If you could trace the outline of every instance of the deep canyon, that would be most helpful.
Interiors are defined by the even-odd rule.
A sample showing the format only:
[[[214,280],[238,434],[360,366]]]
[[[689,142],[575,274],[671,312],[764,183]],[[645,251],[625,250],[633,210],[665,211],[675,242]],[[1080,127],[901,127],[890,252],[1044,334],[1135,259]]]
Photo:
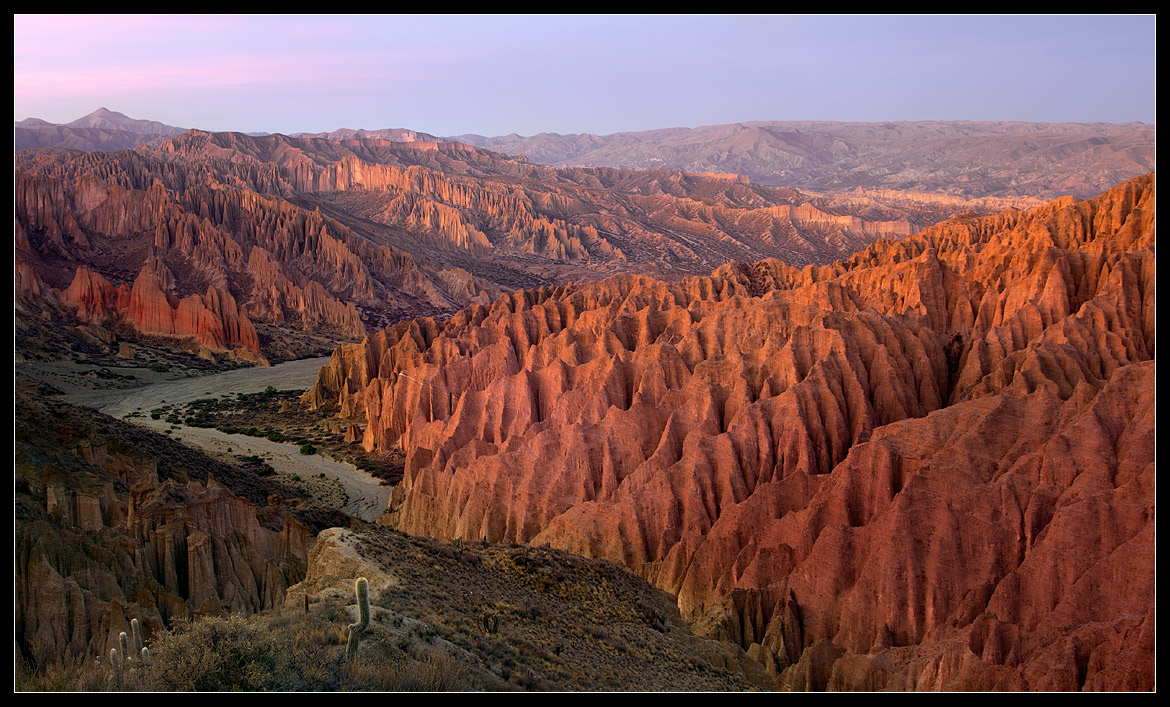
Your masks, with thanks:
[[[261,477],[227,458],[211,458],[136,425],[62,403],[45,370],[61,361],[77,369],[70,386],[117,380],[118,416],[177,401],[133,396],[149,380],[227,370],[246,380],[260,366],[330,354],[299,404],[342,420],[363,451],[406,461],[385,509],[358,513],[394,530],[444,542],[546,548],[625,569],[672,597],[680,618],[737,681],[693,684],[808,690],[1151,690],[1155,688],[1156,194],[1147,126],[1079,127],[1068,124],[745,124],[640,137],[541,136],[521,141],[463,136],[472,145],[405,130],[284,137],[172,130],[107,111],[74,127],[36,126],[44,141],[14,155],[16,355],[20,366],[42,367],[37,384],[18,376],[16,400],[16,646],[26,658],[47,653],[104,656],[135,617],[155,636],[181,618],[271,611],[339,568],[313,567],[317,531],[362,523],[316,503],[283,476]],[[956,172],[955,161],[1003,168]],[[214,394],[255,392],[229,383]]]

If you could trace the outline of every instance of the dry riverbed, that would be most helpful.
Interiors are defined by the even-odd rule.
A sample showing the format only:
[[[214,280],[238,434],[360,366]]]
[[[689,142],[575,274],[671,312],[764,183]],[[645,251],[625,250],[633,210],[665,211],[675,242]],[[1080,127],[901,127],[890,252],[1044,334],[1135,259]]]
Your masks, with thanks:
[[[132,389],[94,390],[66,390],[65,400],[92,407],[115,418],[133,420],[201,449],[213,456],[238,464],[248,457],[262,468],[266,465],[285,482],[300,485],[321,503],[367,521],[373,521],[385,511],[392,487],[350,463],[339,461],[319,453],[302,454],[302,445],[242,434],[229,434],[217,429],[186,424],[187,417],[175,419],[174,412],[185,411],[194,401],[214,399],[239,415],[250,414],[243,405],[251,399],[264,398],[266,390],[305,390],[314,383],[319,369],[329,361],[326,357],[288,362],[267,368],[256,367],[153,383]],[[274,428],[279,428],[279,416],[267,416],[266,420]],[[151,411],[161,409],[167,412],[152,419]],[[326,451],[326,444],[320,443],[315,452]],[[320,434],[313,438],[325,442]]]

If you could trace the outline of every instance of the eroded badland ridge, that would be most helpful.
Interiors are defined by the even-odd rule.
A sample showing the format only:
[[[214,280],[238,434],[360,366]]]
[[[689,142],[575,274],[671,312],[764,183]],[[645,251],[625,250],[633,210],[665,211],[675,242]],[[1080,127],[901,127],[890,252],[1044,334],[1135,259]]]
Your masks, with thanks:
[[[408,321],[338,351],[306,399],[367,417],[367,448],[402,447],[407,472],[385,521],[404,530],[436,536],[546,544],[622,563],[678,597],[685,617],[746,648],[786,687],[801,689],[1152,689],[1153,683],[1155,231],[1153,175],[1129,181],[1090,201],[1063,199],[1038,209],[950,221],[899,241],[881,242],[835,265],[797,269],[777,261],[732,266],[672,285],[640,276],[522,292],[464,310],[450,319]]]
[[[195,340],[191,349],[204,357],[256,362],[321,350],[322,342],[352,340],[405,317],[449,313],[518,288],[598,279],[622,271],[669,278],[706,273],[727,262],[776,257],[796,265],[828,263],[880,238],[902,236],[961,211],[998,209],[1012,202],[992,200],[974,202],[919,193],[869,192],[816,196],[794,190],[760,187],[737,175],[538,166],[454,142],[311,139],[189,131],[157,145],[109,153],[46,149],[17,152],[15,186],[17,295],[25,311],[57,314],[59,302],[100,339],[123,324],[141,335]]]
[[[754,121],[687,128],[672,128],[601,135],[543,133],[526,137],[514,134],[492,137],[471,134],[442,138],[403,128],[368,130],[343,129],[325,133],[297,133],[293,137],[341,140],[372,138],[400,141],[459,142],[547,165],[609,167],[637,170],[740,173],[760,185],[822,190],[863,189],[914,190],[963,196],[967,198],[1020,196],[1054,198],[1068,194],[1087,199],[1128,178],[1155,170],[1155,125],[1138,123],[1050,123],[1007,121],[895,121],[873,122],[801,121]],[[16,148],[63,147],[89,152],[129,149],[145,144],[157,145],[183,129],[148,120],[136,120],[104,108],[62,126],[31,118],[14,124]]]

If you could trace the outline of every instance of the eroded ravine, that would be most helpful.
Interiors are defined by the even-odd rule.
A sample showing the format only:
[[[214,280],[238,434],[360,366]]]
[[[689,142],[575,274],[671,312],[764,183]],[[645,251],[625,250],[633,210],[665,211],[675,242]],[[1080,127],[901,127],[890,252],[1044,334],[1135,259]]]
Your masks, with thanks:
[[[321,366],[329,362],[328,357],[293,361],[265,368],[254,367],[194,378],[161,382],[130,390],[84,392],[64,397],[70,402],[85,405],[117,419],[135,412],[144,414],[135,420],[161,432],[173,427],[165,419],[153,420],[145,413],[164,405],[179,405],[203,398],[260,392],[269,386],[281,389],[303,389],[311,387]],[[263,456],[279,473],[313,479],[321,474],[340,483],[348,499],[340,510],[349,515],[372,523],[386,509],[392,489],[376,478],[352,465],[320,455],[302,455],[296,445],[236,434],[228,434],[215,429],[181,425],[171,433],[171,437],[200,448],[216,457],[229,454]]]

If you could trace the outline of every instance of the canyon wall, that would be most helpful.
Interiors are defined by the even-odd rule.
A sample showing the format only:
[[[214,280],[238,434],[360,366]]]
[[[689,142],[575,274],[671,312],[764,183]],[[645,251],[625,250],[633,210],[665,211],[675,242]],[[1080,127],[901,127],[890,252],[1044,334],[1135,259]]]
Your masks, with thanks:
[[[550,545],[617,561],[678,596],[684,615],[708,633],[736,641],[769,667],[780,686],[802,689],[1153,689],[1153,594],[1155,265],[1154,178],[1150,174],[1083,203],[1069,197],[1033,210],[955,219],[902,240],[880,242],[834,265],[798,269],[777,261],[733,265],[673,284],[638,276],[518,292],[463,310],[447,321],[418,318],[338,349],[305,400],[368,419],[363,442],[368,449],[402,448],[407,472],[384,521],[412,533]]]
[[[403,318],[453,312],[473,302],[488,302],[502,291],[568,280],[595,280],[616,272],[644,272],[672,277],[708,271],[727,262],[774,256],[791,263],[829,262],[877,239],[912,234],[922,219],[919,208],[894,205],[893,199],[813,197],[793,190],[760,188],[735,175],[543,167],[457,143],[368,139],[333,140],[188,131],[156,146],[103,154],[40,149],[16,153],[15,193],[18,266],[33,272],[77,310],[81,323],[126,324],[143,334],[195,340],[199,349],[248,361],[288,355],[261,326],[339,341],[351,340]],[[26,299],[37,295],[26,288],[17,294]],[[144,306],[129,310],[131,295]],[[20,283],[37,284],[22,273]]]
[[[150,268],[164,295],[199,310],[199,316],[174,316],[174,326],[153,326],[153,332],[194,339],[209,352],[231,351],[238,358],[292,355],[274,342],[290,340],[270,330],[350,342],[403,318],[452,313],[470,304],[489,302],[502,292],[564,282],[595,281],[616,273],[645,274],[665,279],[708,273],[725,263],[776,258],[795,266],[829,263],[883,238],[898,238],[965,210],[986,213],[1004,202],[881,191],[812,195],[794,189],[761,187],[742,175],[658,170],[540,166],[455,142],[298,138],[189,131],[155,145],[106,154],[40,149],[16,153],[15,194],[18,256],[58,293],[97,274],[113,287],[135,288],[143,268]],[[119,319],[146,334],[134,312],[106,308],[106,324]],[[200,322],[219,321],[242,336],[238,341],[203,328]],[[241,323],[231,326],[210,300],[237,307]],[[258,328],[259,350],[250,339],[248,327]]]
[[[103,656],[118,645],[118,633],[129,630],[129,620],[139,618],[148,637],[181,618],[226,613],[251,613],[283,605],[285,589],[303,579],[306,557],[316,534],[264,483],[159,436],[56,401],[38,400],[18,389],[16,403],[15,641],[24,656],[51,662],[66,656]]]

